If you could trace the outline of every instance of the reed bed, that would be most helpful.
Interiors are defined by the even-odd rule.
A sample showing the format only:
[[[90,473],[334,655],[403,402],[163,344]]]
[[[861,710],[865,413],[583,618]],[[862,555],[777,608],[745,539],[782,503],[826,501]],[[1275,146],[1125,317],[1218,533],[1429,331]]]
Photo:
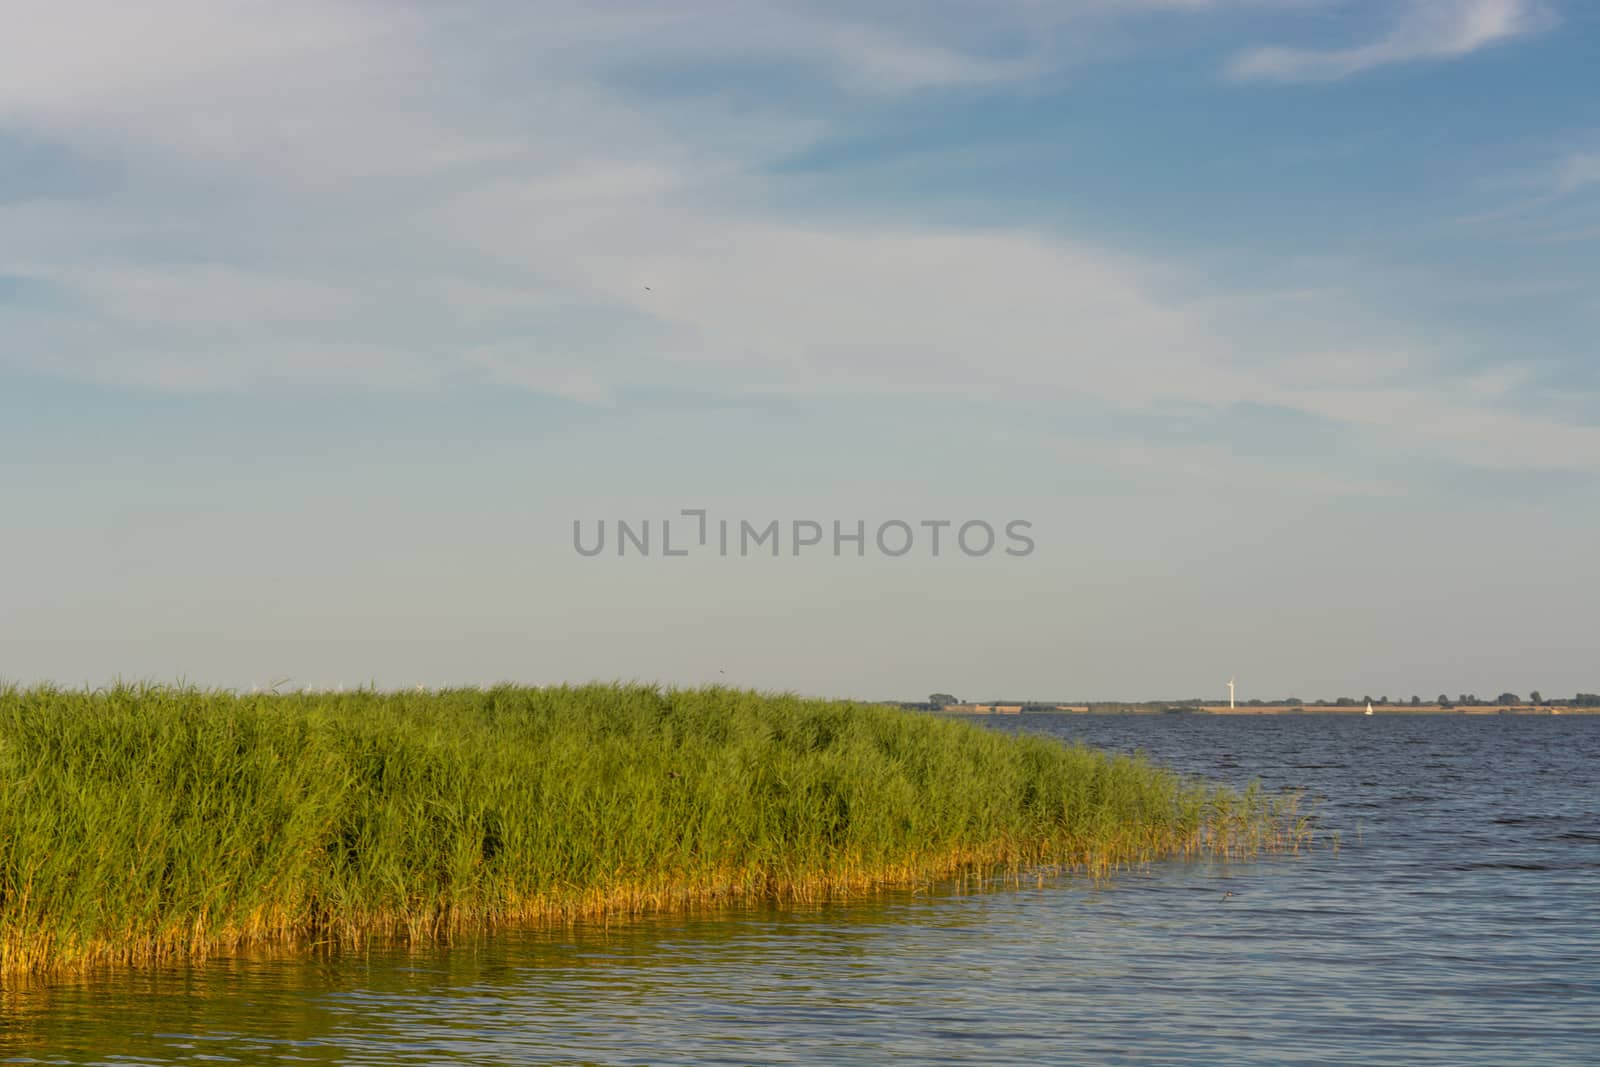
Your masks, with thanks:
[[[736,900],[810,901],[923,882],[965,871],[1067,866],[1101,872],[1163,856],[1242,855],[1298,847],[1307,830],[1291,799],[1207,787],[1141,761],[895,709],[716,688],[672,691],[632,684],[557,688],[245,695],[149,685],[87,691],[0,688],[0,974],[158,963],[271,944],[356,944],[371,936],[428,939],[501,923],[545,923],[683,909]]]

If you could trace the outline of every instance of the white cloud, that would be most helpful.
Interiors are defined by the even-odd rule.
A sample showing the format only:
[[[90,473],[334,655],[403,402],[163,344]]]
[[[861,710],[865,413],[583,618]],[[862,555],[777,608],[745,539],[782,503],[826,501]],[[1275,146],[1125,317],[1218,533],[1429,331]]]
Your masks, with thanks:
[[[1555,160],[1505,176],[1490,186],[1490,191],[1501,197],[1508,188],[1522,194],[1519,198],[1457,217],[1454,222],[1489,236],[1532,245],[1568,244],[1594,240],[1600,233],[1599,201],[1591,193],[1600,188],[1600,151],[1569,151]]]
[[[1474,466],[1500,470],[1539,469],[1593,472],[1600,470],[1600,426],[1564,422],[1506,407],[1483,395],[1483,377],[1475,375],[1458,385],[1304,391],[1265,391],[1261,397],[1339,422],[1356,424],[1378,433],[1394,434],[1396,430],[1416,447]]]
[[[67,296],[64,309],[0,305],[0,360],[63,376],[163,388],[250,389],[265,383],[426,388],[473,376],[598,404],[631,387],[682,385],[727,392],[993,395],[1021,405],[1069,395],[1131,413],[1257,400],[1367,426],[1481,463],[1600,467],[1600,431],[1484,410],[1500,397],[1430,388],[1404,357],[1336,361],[1265,338],[1249,323],[1278,308],[1273,297],[1217,294],[1189,270],[1022,228],[864,223],[789,207],[768,171],[881,95],[1038,76],[1037,57],[968,46],[960,33],[904,39],[880,26],[783,7],[569,8],[553,5],[437,9],[364,3],[212,4],[158,0],[68,16],[39,4],[37,36],[0,39],[0,121],[61,140],[92,160],[114,159],[114,177],[85,200],[0,203],[0,271],[43,280]],[[737,52],[746,59],[801,62],[846,102],[832,109],[738,98],[724,84],[671,86],[679,64]],[[669,87],[638,89],[615,66],[623,55]]]
[[[1600,185],[1600,152],[1576,152],[1566,157],[1557,167],[1552,182],[1552,192],[1559,195],[1568,195]]]
[[[1375,42],[1343,48],[1320,49],[1274,46],[1255,48],[1238,55],[1228,66],[1231,77],[1247,81],[1316,82],[1333,81],[1386,65],[1457,58],[1512,39],[1540,32],[1554,26],[1555,16],[1535,0],[1412,0],[1389,32]]]

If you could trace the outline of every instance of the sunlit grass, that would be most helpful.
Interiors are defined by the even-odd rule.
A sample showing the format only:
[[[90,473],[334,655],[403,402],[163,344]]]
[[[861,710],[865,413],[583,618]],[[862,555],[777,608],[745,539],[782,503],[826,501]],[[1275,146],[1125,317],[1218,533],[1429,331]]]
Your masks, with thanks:
[[[938,878],[964,870],[1064,865],[1100,872],[1162,856],[1246,854],[1298,846],[1307,830],[1290,799],[1209,788],[1140,761],[891,708],[730,690],[594,685],[570,688],[245,695],[153,686],[84,691],[0,688],[0,973],[156,962],[273,943],[356,942],[373,935],[430,938],[501,922],[543,922],[684,908],[739,899],[811,901]]]

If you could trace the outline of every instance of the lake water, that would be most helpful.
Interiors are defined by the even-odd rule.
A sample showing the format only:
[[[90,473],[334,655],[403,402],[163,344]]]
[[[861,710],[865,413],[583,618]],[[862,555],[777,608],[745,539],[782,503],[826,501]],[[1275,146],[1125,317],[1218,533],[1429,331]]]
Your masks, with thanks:
[[[507,934],[419,953],[391,950],[316,959],[265,958],[0,991],[0,1060],[64,1063],[873,1064],[1600,1064],[1600,717],[1305,716],[1055,716],[989,721],[991,729],[1038,731],[1146,754],[1170,766],[1231,783],[1303,788],[1319,800],[1325,828],[1340,832],[1341,847],[1238,864],[1163,862],[1098,885],[1071,878],[979,892],[933,891],[802,911],[754,910],[593,930]]]

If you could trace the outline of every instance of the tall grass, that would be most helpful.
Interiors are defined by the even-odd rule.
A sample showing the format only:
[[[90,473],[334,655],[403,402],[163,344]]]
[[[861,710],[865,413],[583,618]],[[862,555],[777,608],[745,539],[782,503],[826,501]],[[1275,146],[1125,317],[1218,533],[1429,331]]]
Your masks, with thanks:
[[[0,688],[0,973],[154,962],[270,943],[355,942],[372,935],[436,937],[469,927],[672,909],[728,899],[804,900],[929,879],[987,865],[1071,864],[1101,870],[1165,855],[1235,853],[1295,846],[1305,829],[1288,802],[1208,788],[1139,761],[882,707],[727,690],[595,685],[408,693],[242,695],[162,687],[123,687],[93,692]]]

